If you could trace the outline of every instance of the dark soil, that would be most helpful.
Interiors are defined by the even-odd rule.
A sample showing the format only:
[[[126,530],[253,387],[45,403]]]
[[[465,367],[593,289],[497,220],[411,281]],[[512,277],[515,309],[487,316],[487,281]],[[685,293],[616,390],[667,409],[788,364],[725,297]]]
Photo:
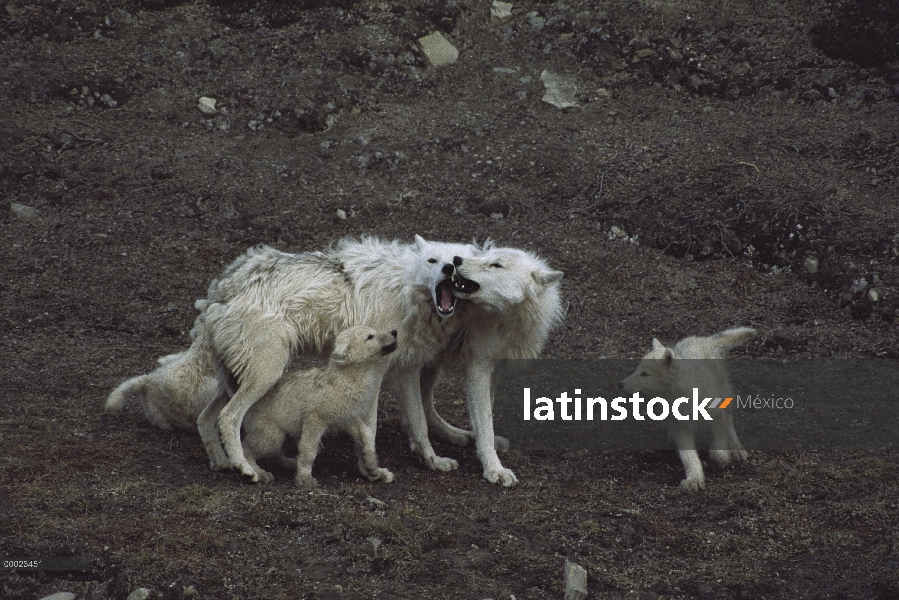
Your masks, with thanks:
[[[488,0],[414,2],[230,0],[8,0],[0,10],[0,357],[0,552],[5,557],[87,556],[90,571],[3,571],[0,597],[27,600],[65,589],[86,598],[123,598],[136,587],[150,587],[154,597],[247,598],[560,598],[565,556],[588,568],[591,598],[899,598],[898,452],[754,453],[747,465],[708,473],[709,491],[686,495],[677,486],[683,474],[675,452],[510,452],[502,458],[522,482],[510,491],[485,482],[474,450],[436,443],[437,452],[460,460],[458,472],[427,472],[410,454],[394,402],[382,398],[378,446],[381,462],[398,476],[390,486],[360,480],[347,438],[331,439],[315,466],[321,491],[300,494],[283,473],[274,486],[258,487],[210,470],[197,436],[153,429],[132,405],[122,416],[102,413],[104,397],[122,379],[152,370],[156,357],[187,347],[194,310],[210,279],[251,244],[265,242],[292,252],[319,248],[344,235],[374,234],[391,239],[485,240],[535,250],[563,271],[567,317],[544,351],[549,357],[638,357],[656,336],[664,341],[750,324],[762,332],[739,356],[899,358],[899,4],[891,0],[549,2],[515,1],[512,20],[491,24]],[[577,77],[579,107],[560,110],[542,101],[544,69]],[[454,65],[429,69],[414,40],[439,29],[462,53]],[[459,381],[448,379],[438,389],[439,407],[452,423],[467,423]],[[218,114],[206,116],[196,108],[201,95],[217,99]]]

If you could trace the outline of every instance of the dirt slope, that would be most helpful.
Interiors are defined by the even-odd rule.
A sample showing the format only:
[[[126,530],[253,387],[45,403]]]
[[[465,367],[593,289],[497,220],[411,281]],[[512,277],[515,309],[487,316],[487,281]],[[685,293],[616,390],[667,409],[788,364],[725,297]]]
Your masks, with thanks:
[[[37,3],[9,0],[0,11],[0,464],[0,547],[5,557],[88,556],[89,572],[3,572],[0,597],[30,599],[66,589],[88,598],[122,598],[141,585],[163,598],[560,597],[565,556],[588,568],[591,598],[898,598],[897,451],[845,453],[755,453],[747,465],[709,475],[709,491],[689,496],[676,487],[683,473],[675,453],[510,452],[502,458],[523,482],[509,491],[484,482],[474,450],[437,444],[437,452],[460,460],[459,472],[439,475],[422,469],[410,454],[393,401],[383,398],[378,439],[380,460],[398,475],[393,485],[369,485],[356,474],[350,441],[335,437],[315,465],[322,490],[301,495],[284,473],[273,487],[255,487],[209,470],[197,437],[152,429],[132,405],[122,416],[101,413],[103,398],[121,379],[151,370],[157,357],[187,347],[197,299],[223,267],[250,245],[263,242],[291,251],[319,248],[344,235],[375,234],[386,238],[485,239],[538,252],[563,271],[567,317],[544,353],[552,357],[638,357],[655,336],[665,341],[750,324],[762,333],[740,356],[899,358],[899,8],[890,0],[761,2],[514,2],[512,19],[492,23],[487,0],[421,2],[81,0]],[[414,40],[437,29],[461,51],[456,64],[430,69]],[[543,101],[545,71],[574,79],[576,107],[559,109]],[[440,410],[454,423],[467,423],[460,381],[448,378],[439,389]],[[200,96],[215,98],[217,113],[207,116],[196,108]]]

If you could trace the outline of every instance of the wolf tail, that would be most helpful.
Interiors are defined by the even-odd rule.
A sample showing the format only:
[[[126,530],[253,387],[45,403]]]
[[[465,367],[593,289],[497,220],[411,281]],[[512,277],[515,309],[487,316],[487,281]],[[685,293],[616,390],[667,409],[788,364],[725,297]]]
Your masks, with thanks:
[[[720,332],[711,336],[721,347],[729,349],[740,345],[753,338],[757,333],[756,329],[749,327],[739,327]]]
[[[144,393],[147,375],[143,375],[127,380],[113,390],[106,400],[105,407],[107,411],[120,411],[129,400],[133,398],[138,398]]]

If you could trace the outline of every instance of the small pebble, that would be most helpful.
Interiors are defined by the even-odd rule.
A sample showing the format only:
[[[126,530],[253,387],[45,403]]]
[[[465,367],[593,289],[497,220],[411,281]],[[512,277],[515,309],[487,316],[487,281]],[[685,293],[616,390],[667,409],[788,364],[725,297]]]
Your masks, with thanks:
[[[38,210],[32,207],[14,202],[10,204],[10,212],[17,217],[23,220],[30,220],[38,216],[39,212]]]
[[[137,588],[128,595],[126,600],[145,600],[149,597],[151,592],[148,588]]]
[[[217,100],[213,98],[205,97],[200,97],[198,103],[198,109],[204,114],[210,115],[218,112],[215,108]]]

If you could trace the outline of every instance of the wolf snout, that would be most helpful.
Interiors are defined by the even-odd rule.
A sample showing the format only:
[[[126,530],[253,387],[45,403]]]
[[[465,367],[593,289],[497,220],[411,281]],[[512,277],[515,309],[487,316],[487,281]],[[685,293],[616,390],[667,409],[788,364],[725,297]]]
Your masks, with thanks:
[[[452,275],[454,271],[454,266],[449,263],[445,263],[441,270],[443,274],[448,275]]]
[[[393,329],[390,333],[392,337],[396,338],[398,334],[397,330]]]

